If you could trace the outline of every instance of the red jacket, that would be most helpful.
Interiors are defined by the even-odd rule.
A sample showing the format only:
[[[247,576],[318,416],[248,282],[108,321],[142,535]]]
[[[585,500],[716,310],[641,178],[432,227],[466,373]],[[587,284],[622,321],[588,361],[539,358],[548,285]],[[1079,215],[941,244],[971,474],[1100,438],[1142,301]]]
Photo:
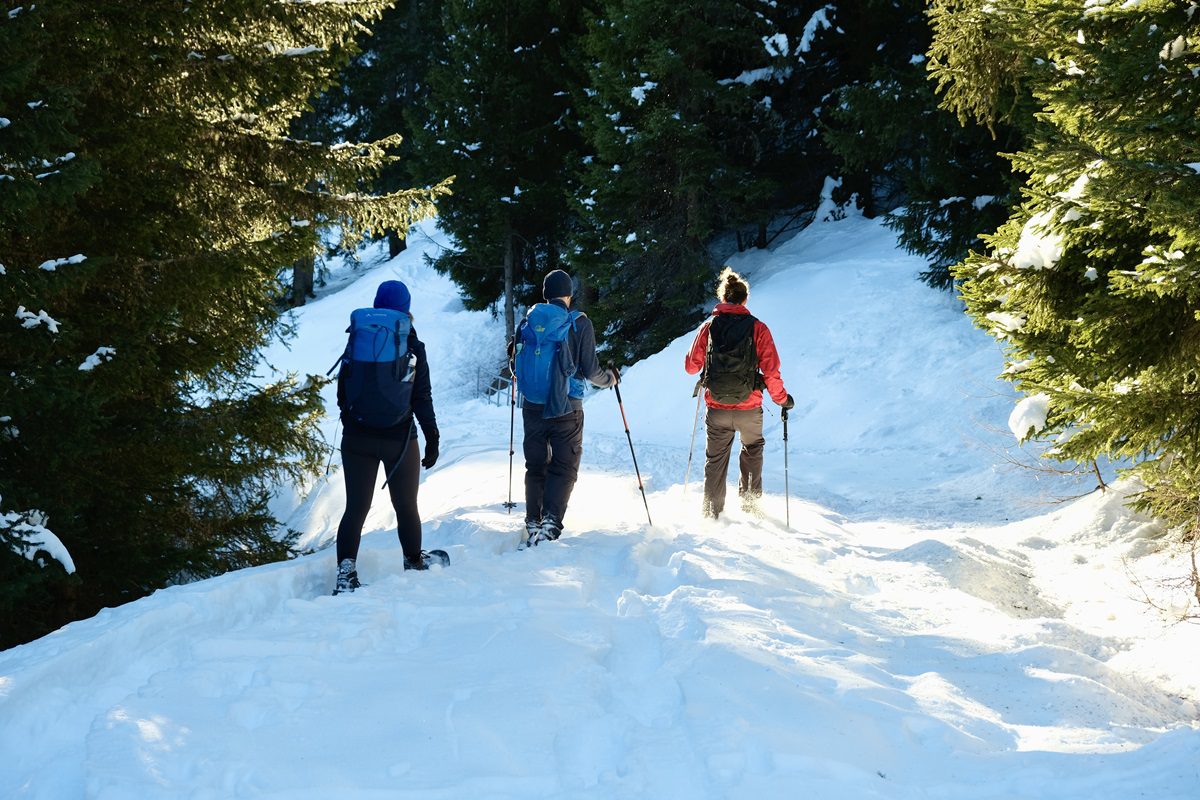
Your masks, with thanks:
[[[762,321],[756,320],[754,327],[754,341],[758,358],[758,366],[772,400],[779,405],[785,404],[787,394],[780,373],[780,360],[769,329]],[[710,319],[702,325],[685,359],[685,369],[689,375],[700,373],[704,366],[709,334]],[[705,401],[709,407],[721,409],[746,409],[761,408],[763,391],[756,389],[741,403],[734,405],[722,404],[714,401],[709,393],[705,390]],[[743,305],[722,303],[714,307],[713,316],[724,314],[749,314],[749,310]]]

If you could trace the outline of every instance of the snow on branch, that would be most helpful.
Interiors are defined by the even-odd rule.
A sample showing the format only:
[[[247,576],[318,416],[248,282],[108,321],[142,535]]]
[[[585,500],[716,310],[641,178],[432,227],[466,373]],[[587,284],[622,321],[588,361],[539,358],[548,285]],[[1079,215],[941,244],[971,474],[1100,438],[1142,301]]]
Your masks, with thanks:
[[[1045,427],[1050,405],[1050,397],[1043,392],[1024,398],[1017,404],[1011,413],[1008,422],[1010,430],[1019,441],[1023,441],[1031,435],[1041,432]]]
[[[77,368],[81,371],[91,371],[96,367],[112,359],[116,352],[115,348],[105,346],[101,346]]]
[[[38,266],[39,269],[53,272],[59,266],[82,263],[87,257],[81,254],[77,254],[70,257],[47,260]]]
[[[15,317],[22,322],[22,326],[28,329],[34,328],[41,324],[45,324],[51,333],[59,333],[58,322],[52,318],[42,309],[37,315],[30,312],[22,305],[18,307]]]
[[[267,42],[262,45],[270,54],[288,57],[294,57],[308,55],[319,52],[324,52],[325,48],[315,45],[310,45],[302,47],[282,47],[271,42]]]
[[[43,553],[61,564],[68,574],[72,574],[77,570],[67,549],[56,535],[44,526],[48,520],[42,512],[35,510],[0,513],[0,538],[4,539],[13,552],[44,567],[46,563],[38,556]]]
[[[804,53],[810,52],[816,35],[819,30],[834,28],[828,17],[830,11],[837,13],[834,5],[825,5],[814,13],[805,25],[801,41],[797,47],[797,53]]]
[[[647,93],[657,87],[658,84],[655,82],[647,81],[641,85],[633,88],[630,93],[632,98],[641,106],[645,101]]]

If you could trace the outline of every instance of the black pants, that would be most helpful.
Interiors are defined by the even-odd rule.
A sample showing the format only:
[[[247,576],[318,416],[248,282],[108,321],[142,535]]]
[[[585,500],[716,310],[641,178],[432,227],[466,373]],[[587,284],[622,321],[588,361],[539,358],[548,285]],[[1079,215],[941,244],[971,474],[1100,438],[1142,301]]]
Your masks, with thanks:
[[[576,479],[582,455],[582,443],[584,415],[582,410],[575,410],[568,414],[550,419],[542,419],[542,406],[527,403],[523,410],[526,510],[526,520],[535,523],[552,516],[561,526]]]
[[[389,439],[355,433],[345,433],[342,438],[341,451],[346,493],[346,508],[338,529],[337,540],[337,561],[357,558],[362,531],[376,487],[380,481],[379,464],[383,464],[386,474],[391,473],[388,489],[397,518],[398,535],[405,557],[419,560],[422,541],[421,522],[417,504],[421,453],[416,437],[408,441]]]
[[[739,459],[739,494],[762,495],[762,474],[764,438],[762,434],[763,413],[760,407],[751,409],[722,409],[708,408],[706,414],[707,439],[704,490],[704,512],[714,516],[722,512],[725,504],[727,472],[735,433],[739,436],[741,444]]]

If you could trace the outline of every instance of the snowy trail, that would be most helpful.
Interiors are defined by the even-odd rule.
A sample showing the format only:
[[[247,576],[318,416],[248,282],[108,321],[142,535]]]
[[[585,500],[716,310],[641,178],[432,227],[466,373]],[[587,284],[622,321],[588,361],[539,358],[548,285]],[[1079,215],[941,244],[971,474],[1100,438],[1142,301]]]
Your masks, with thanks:
[[[926,539],[897,550],[871,545],[813,505],[795,509],[793,530],[733,514],[731,522],[614,532],[608,520],[527,553],[515,552],[517,520],[491,505],[434,520],[428,538],[451,552],[454,567],[419,575],[401,572],[399,552],[383,534],[370,537],[360,568],[371,586],[348,597],[329,597],[324,554],[159,593],[150,612],[133,605],[108,612],[89,629],[60,634],[76,641],[57,656],[6,672],[88,702],[56,719],[43,702],[6,706],[6,730],[31,731],[40,724],[85,742],[83,762],[57,775],[62,791],[31,796],[74,796],[83,781],[90,797],[322,797],[352,789],[354,796],[746,797],[804,785],[814,797],[1082,797],[1103,787],[1102,796],[1192,797],[1200,739],[1193,730],[1162,736],[1189,710],[1160,691],[1105,666],[1103,654],[1121,646],[1062,620],[975,598],[960,589],[987,585],[960,575],[942,587],[929,580],[951,549]],[[583,478],[593,491],[619,495],[621,479],[594,473]],[[45,752],[25,763],[7,764],[2,773],[42,774]],[[653,508],[678,511],[681,500],[655,495]],[[12,682],[6,696],[33,698],[23,683]],[[976,555],[1001,570],[1007,552]]]
[[[1122,510],[1119,495],[1097,495],[1032,516],[1021,510],[1047,492],[1042,479],[993,469],[989,448],[1003,446],[971,414],[1000,427],[1012,402],[998,394],[980,410],[959,388],[997,372],[998,357],[952,308],[889,271],[906,262],[877,225],[849,220],[796,239],[759,264],[750,306],[773,325],[792,392],[806,404],[792,424],[791,527],[786,529],[778,419],[768,408],[766,494],[761,518],[731,507],[720,523],[698,519],[703,429],[687,493],[682,486],[692,422],[691,381],[679,368],[688,337],[628,371],[622,390],[655,525],[648,527],[614,397],[601,392],[588,400],[584,463],[562,541],[516,552],[522,509],[506,514],[509,408],[483,404],[455,379],[488,364],[484,342],[499,338],[488,315],[463,312],[447,282],[419,268],[419,252],[377,269],[304,310],[298,344],[271,357],[280,367],[323,372],[337,351],[348,308],[368,303],[378,280],[399,275],[423,299],[416,325],[442,364],[433,372],[444,453],[420,489],[426,546],[448,549],[453,567],[405,574],[391,510],[380,492],[367,522],[359,567],[366,589],[332,598],[332,542],[343,504],[338,473],[278,502],[315,554],[163,591],[0,655],[0,797],[27,798],[719,798],[808,797],[834,800],[1188,798],[1200,797],[1200,681],[1193,672],[1200,642],[1195,626],[1165,625],[1134,596],[1129,573],[1173,575],[1157,527]],[[896,353],[860,371],[858,355],[889,341]],[[928,357],[934,341],[961,363]],[[521,500],[521,456],[516,455],[513,492]],[[857,326],[841,324],[855,297]],[[804,305],[789,314],[780,296]]]

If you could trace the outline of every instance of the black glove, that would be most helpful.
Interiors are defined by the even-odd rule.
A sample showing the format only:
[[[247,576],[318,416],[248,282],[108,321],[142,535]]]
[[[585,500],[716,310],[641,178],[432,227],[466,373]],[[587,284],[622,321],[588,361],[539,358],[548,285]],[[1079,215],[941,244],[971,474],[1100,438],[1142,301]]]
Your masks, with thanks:
[[[620,383],[620,373],[617,367],[610,361],[607,366],[612,375],[613,379],[613,384],[614,386]]]
[[[422,464],[425,469],[430,469],[434,466],[438,459],[439,453],[439,437],[428,438],[427,436]]]
[[[785,411],[791,411],[794,407],[794,399],[789,393],[786,397],[785,401],[782,405],[782,409]]]

